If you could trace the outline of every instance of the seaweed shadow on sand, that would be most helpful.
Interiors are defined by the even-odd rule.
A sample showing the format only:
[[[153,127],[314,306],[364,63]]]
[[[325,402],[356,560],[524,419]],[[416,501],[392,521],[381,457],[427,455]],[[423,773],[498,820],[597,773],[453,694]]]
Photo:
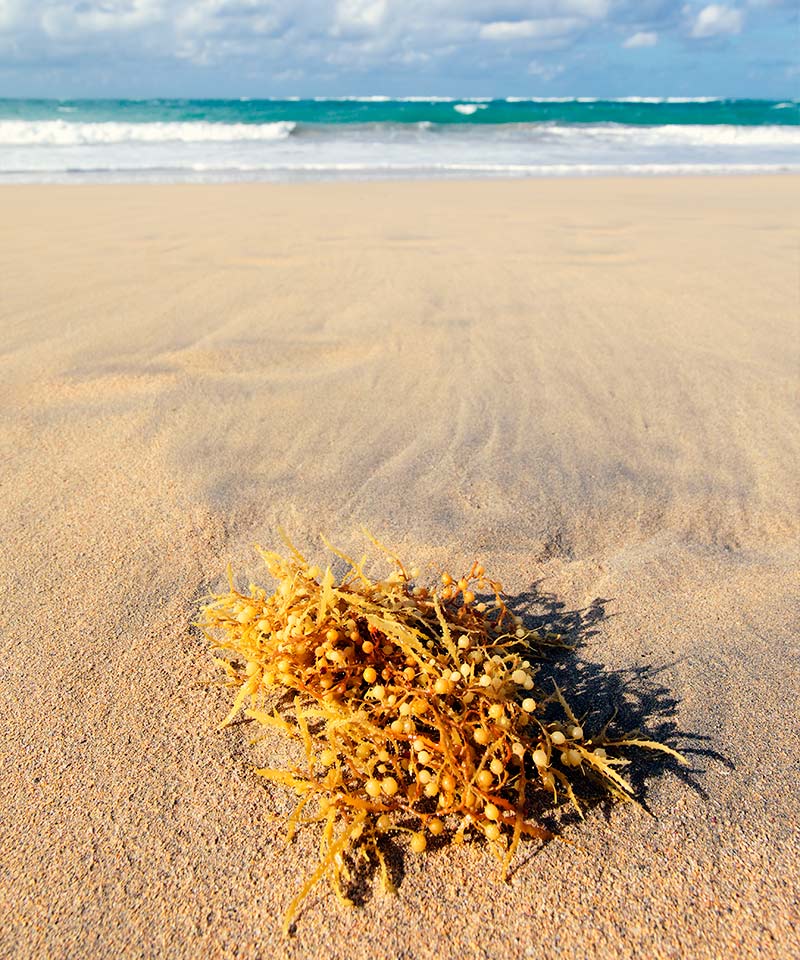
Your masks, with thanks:
[[[569,609],[555,594],[542,591],[538,582],[508,599],[508,605],[530,631],[559,634],[565,642],[566,649],[553,651],[552,655],[539,661],[537,685],[545,691],[557,688],[567,691],[570,705],[590,733],[607,725],[624,736],[643,732],[648,741],[681,743],[681,754],[716,760],[732,769],[731,761],[706,745],[710,738],[679,730],[675,720],[679,704],[673,692],[661,679],[661,675],[674,664],[640,664],[614,670],[585,656],[585,643],[601,632],[598,625],[616,615],[607,613],[609,598],[597,598],[584,608]],[[647,802],[647,784],[654,776],[668,773],[675,776],[706,800],[707,796],[696,775],[700,771],[680,762],[670,754],[641,751],[625,774],[633,787],[637,804],[652,814]],[[593,800],[584,797],[584,806],[593,806]],[[606,801],[608,797],[600,794],[594,803]],[[548,818],[548,811],[542,811],[541,817]]]
[[[572,610],[537,586],[509,598],[478,562],[459,580],[444,572],[439,587],[421,586],[395,555],[373,540],[392,562],[395,570],[382,580],[369,579],[360,563],[329,547],[345,566],[342,575],[312,565],[287,541],[291,556],[260,551],[278,588],[271,594],[252,583],[247,592],[237,590],[229,574],[230,592],[208,599],[200,625],[215,649],[227,656],[215,658],[236,693],[231,711],[220,726],[248,722],[267,735],[278,731],[295,743],[294,756],[254,772],[300,798],[288,819],[287,840],[308,823],[319,827],[321,861],[288,907],[283,930],[291,932],[300,905],[319,880],[326,878],[340,900],[354,905],[370,898],[376,873],[390,892],[402,881],[408,848],[416,854],[452,842],[485,841],[507,877],[521,841],[549,842],[569,822],[568,805],[579,815],[606,797],[631,801],[644,794],[645,779],[666,765],[674,769],[687,761],[663,740],[675,738],[676,701],[647,667],[616,674],[582,657],[581,649],[605,617],[606,600],[598,600],[585,609]],[[642,754],[659,757],[659,763],[639,764]]]

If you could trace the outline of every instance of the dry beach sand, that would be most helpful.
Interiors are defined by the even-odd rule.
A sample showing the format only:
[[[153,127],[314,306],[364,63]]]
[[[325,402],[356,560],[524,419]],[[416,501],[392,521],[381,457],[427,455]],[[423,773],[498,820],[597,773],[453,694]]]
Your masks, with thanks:
[[[785,177],[531,182],[4,188],[0,193],[1,475],[0,526],[2,789],[0,804],[0,957],[157,957],[487,958],[492,957],[786,957],[798,955],[800,715],[798,612],[798,178]],[[641,757],[639,781],[648,809],[599,806],[562,826],[567,843],[523,844],[511,882],[503,887],[483,843],[434,849],[421,858],[400,847],[404,874],[397,898],[368,887],[362,908],[341,910],[323,885],[306,902],[293,940],[279,936],[283,910],[317,860],[313,828],[287,848],[280,819],[293,800],[252,776],[253,749],[245,726],[216,732],[231,697],[212,680],[206,644],[189,626],[202,596],[220,585],[228,561],[246,578],[260,571],[252,543],[275,544],[279,522],[306,548],[319,532],[356,551],[362,522],[416,564],[457,568],[479,557],[515,593],[570,626],[581,646],[556,669],[563,684],[600,720],[614,710],[688,752],[691,771]]]

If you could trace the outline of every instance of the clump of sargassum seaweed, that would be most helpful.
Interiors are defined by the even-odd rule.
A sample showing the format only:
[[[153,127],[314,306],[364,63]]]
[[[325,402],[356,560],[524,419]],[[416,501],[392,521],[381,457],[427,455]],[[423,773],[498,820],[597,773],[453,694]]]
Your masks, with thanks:
[[[569,801],[581,812],[574,785],[589,776],[617,800],[632,800],[634,791],[618,770],[629,762],[617,753],[628,746],[660,750],[684,761],[673,749],[635,734],[610,740],[605,729],[589,737],[557,686],[550,696],[535,687],[536,661],[550,648],[564,645],[560,636],[528,630],[506,605],[500,582],[489,578],[478,562],[459,580],[445,573],[436,589],[414,584],[418,576],[376,541],[393,561],[394,571],[381,581],[369,579],[360,563],[325,544],[347,564],[347,572],[338,582],[329,566],[324,573],[310,564],[288,541],[290,556],[260,551],[279,588],[272,594],[251,583],[248,596],[235,590],[229,570],[230,591],[205,605],[200,625],[216,649],[233,654],[235,660],[217,659],[237,691],[232,709],[220,727],[230,724],[244,708],[246,718],[300,740],[305,750],[305,766],[257,769],[258,775],[295,791],[300,799],[288,822],[289,839],[300,824],[322,823],[321,862],[289,906],[283,927],[288,932],[301,901],[325,875],[342,901],[353,863],[364,856],[380,869],[385,888],[392,886],[380,838],[388,833],[406,831],[413,851],[424,852],[428,835],[462,840],[467,832],[482,834],[500,861],[503,878],[523,836],[546,840],[550,832],[528,820],[534,795]],[[278,711],[275,692],[295,691],[293,702]]]

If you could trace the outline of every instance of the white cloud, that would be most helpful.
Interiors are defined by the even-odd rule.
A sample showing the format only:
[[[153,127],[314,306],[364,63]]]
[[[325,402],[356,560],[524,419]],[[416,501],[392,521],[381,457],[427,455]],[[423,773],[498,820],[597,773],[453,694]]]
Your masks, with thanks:
[[[165,14],[162,0],[106,0],[106,2],[92,4],[52,3],[42,15],[42,25],[46,33],[54,37],[111,32],[122,33],[139,29],[161,20]]]
[[[550,64],[537,61],[531,61],[528,66],[528,73],[532,76],[540,78],[545,81],[549,81],[560,75],[564,72],[565,68],[563,64]]]
[[[392,61],[400,64],[410,66],[426,64],[430,62],[432,58],[431,54],[421,51],[413,50],[409,50],[401,53],[394,57]]]
[[[277,10],[259,0],[196,0],[192,4],[179,5],[170,18],[178,35],[185,39],[215,35],[224,35],[239,34],[244,40],[247,35],[277,32],[283,22]]]
[[[21,16],[22,12],[22,0],[0,0],[0,30],[5,30],[13,27]]]
[[[582,21],[576,18],[550,18],[552,19],[509,21],[499,21],[483,24],[479,30],[480,39],[495,41],[501,41],[521,39],[548,39],[567,35],[575,31],[583,25]]]
[[[741,32],[744,18],[743,12],[737,9],[718,4],[710,4],[699,11],[692,24],[690,34],[692,38],[703,39],[719,36],[737,34]]]
[[[570,13],[585,17],[589,19],[602,19],[606,18],[610,10],[611,4],[610,0],[562,0],[554,5],[559,13]]]
[[[623,48],[639,48],[655,46],[658,42],[658,34],[654,32],[641,31],[634,34],[627,38],[623,44]]]
[[[388,4],[386,0],[338,0],[336,7],[336,19],[337,25],[347,28],[374,30],[379,27],[386,16]]]

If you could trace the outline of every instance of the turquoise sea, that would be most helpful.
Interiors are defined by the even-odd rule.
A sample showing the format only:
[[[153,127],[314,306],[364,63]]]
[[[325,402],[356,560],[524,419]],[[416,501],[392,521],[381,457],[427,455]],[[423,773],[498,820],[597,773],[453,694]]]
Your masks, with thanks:
[[[363,178],[519,176],[800,171],[800,102],[713,98],[539,99],[363,98],[340,99],[140,100],[0,100],[0,182],[150,182]]]

